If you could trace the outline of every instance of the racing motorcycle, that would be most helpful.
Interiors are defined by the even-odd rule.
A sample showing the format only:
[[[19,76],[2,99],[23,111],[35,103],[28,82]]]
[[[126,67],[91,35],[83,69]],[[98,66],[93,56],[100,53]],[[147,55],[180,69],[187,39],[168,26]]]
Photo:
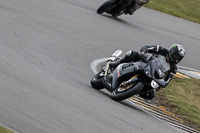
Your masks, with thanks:
[[[110,92],[111,92],[111,97],[113,100],[118,101],[124,100],[133,96],[133,95],[146,93],[146,92],[154,90],[155,91],[161,87],[166,85],[164,80],[166,73],[170,70],[170,66],[169,65],[164,58],[165,57],[159,57],[158,55],[154,54],[146,54],[145,56],[145,60],[143,60],[136,62],[125,63],[119,64],[114,70],[109,66],[110,62],[116,61],[120,59],[120,55],[122,54],[122,50],[118,50],[113,53],[113,55],[105,62],[107,62],[105,66],[103,67],[101,71],[94,75],[91,81],[91,86],[94,88],[98,90],[105,88]]]
[[[128,7],[124,9],[118,14],[115,13],[117,7],[118,9],[119,6],[122,2],[122,0],[109,0],[105,2],[97,9],[97,13],[100,14],[104,13],[105,11],[107,14],[111,14],[113,17],[117,17],[123,14],[128,14]]]

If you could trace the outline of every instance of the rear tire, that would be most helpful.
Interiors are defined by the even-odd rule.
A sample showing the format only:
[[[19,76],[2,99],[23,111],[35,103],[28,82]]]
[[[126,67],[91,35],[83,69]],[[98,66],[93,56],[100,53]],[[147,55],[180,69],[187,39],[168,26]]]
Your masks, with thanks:
[[[105,12],[112,6],[113,2],[114,1],[110,0],[105,2],[97,9],[97,13],[100,14],[104,13]]]
[[[136,83],[135,85],[128,89],[124,91],[119,91],[120,87],[116,87],[118,88],[116,89],[112,92],[111,97],[113,100],[118,101],[124,100],[134,95],[139,93],[139,92],[143,90],[144,86],[145,85],[141,82]]]
[[[101,71],[99,72],[95,75],[93,77],[91,81],[91,86],[96,89],[98,90],[104,88],[102,81],[103,78],[104,77],[99,75],[103,72]]]

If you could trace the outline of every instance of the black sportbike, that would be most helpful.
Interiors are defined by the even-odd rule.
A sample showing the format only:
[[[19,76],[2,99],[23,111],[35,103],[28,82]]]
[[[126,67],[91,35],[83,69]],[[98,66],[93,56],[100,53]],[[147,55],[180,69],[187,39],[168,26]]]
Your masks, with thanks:
[[[116,7],[117,9],[120,5],[121,3],[122,5],[122,0],[108,0],[102,4],[97,10],[97,13],[100,14],[107,12],[105,13],[110,14],[114,17],[117,17],[123,14],[128,14],[128,7],[124,9],[123,8],[119,14],[116,14]]]
[[[119,57],[122,53],[122,50],[117,50],[107,61],[106,65],[102,68],[102,70],[95,75],[94,76],[91,81],[91,86],[97,90],[105,88],[112,93],[111,98],[116,101],[119,101],[132,97],[133,95],[140,94],[150,91],[158,89],[163,86],[165,86],[165,82],[164,79],[167,72],[169,72],[170,68],[169,64],[168,64],[163,56],[159,57],[158,55],[154,54],[145,55],[145,60],[143,60],[136,62],[125,63],[119,64],[113,71],[109,66],[110,62],[119,60],[121,58]]]

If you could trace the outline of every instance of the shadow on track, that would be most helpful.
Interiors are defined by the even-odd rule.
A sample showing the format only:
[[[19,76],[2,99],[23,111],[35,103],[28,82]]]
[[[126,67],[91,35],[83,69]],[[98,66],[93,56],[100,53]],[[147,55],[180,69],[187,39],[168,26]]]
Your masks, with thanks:
[[[116,18],[107,14],[103,14],[100,16],[106,17],[113,20],[126,26],[133,27],[131,28],[137,29],[141,31],[147,32],[146,31],[144,28],[145,27],[143,27],[139,24],[137,22],[135,23],[131,23],[122,19],[118,18]]]
[[[146,112],[145,112],[141,109],[134,105],[133,103],[129,102],[127,101],[129,100],[122,100],[124,101],[119,101],[118,103],[127,107],[135,110],[139,112],[142,112],[146,114]]]
[[[132,24],[124,20],[117,17],[114,17],[106,14],[102,14],[102,16],[104,16],[108,18],[112,19],[125,24],[132,25]]]
[[[118,102],[113,100],[109,97],[111,96],[110,95],[109,93],[111,93],[105,90],[99,90],[101,91],[97,90],[96,91],[98,92],[110,98],[110,101],[111,99],[112,101],[113,102],[117,103],[115,104],[120,104],[128,108],[130,108],[134,110],[139,112],[143,112],[145,114],[147,113],[145,112],[141,109],[134,105],[134,104],[127,100],[119,101]],[[89,88],[96,90],[90,86],[87,87],[91,87]]]
[[[112,19],[123,24],[129,25],[130,26],[134,26],[135,27],[137,25],[134,25],[131,23],[119,18],[111,16],[106,14],[102,14],[102,16]]]

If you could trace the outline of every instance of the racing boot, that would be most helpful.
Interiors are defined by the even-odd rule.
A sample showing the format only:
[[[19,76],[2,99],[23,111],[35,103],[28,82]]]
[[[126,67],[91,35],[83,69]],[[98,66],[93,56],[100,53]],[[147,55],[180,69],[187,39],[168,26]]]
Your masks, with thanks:
[[[122,14],[120,13],[131,4],[131,0],[123,0],[123,2],[119,5],[117,6],[114,12],[116,12],[112,15],[114,16],[118,16]]]
[[[133,6],[129,6],[126,11],[127,14],[132,15],[133,15],[134,11],[135,13],[135,8]]]
[[[155,91],[153,89],[152,91],[141,94],[140,93],[140,97],[141,97],[148,102],[151,102],[155,96]]]

